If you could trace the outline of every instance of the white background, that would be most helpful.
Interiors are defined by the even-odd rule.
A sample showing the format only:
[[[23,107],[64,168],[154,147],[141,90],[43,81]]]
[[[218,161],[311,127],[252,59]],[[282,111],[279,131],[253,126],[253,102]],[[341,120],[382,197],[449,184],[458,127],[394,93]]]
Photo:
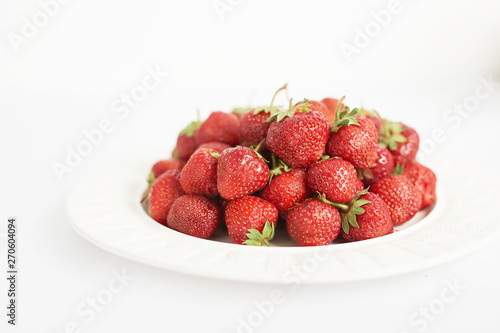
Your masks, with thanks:
[[[445,121],[446,111],[472,97],[482,78],[500,81],[500,6],[497,1],[401,0],[397,14],[391,15],[388,24],[372,34],[368,43],[348,59],[340,49],[344,42],[355,46],[356,34],[376,22],[372,13],[388,8],[389,1],[306,1],[224,0],[216,3],[230,4],[231,9],[219,15],[212,0],[68,1],[38,31],[15,47],[11,41],[13,34],[22,36],[22,27],[42,10],[38,0],[2,0],[0,7],[1,36],[0,109],[0,202],[1,234],[5,235],[7,216],[19,218],[19,293],[18,326],[8,326],[2,309],[1,332],[63,332],[67,324],[74,321],[82,332],[237,332],[238,318],[246,318],[255,311],[255,303],[267,299],[274,288],[284,290],[286,298],[260,326],[251,329],[256,332],[345,331],[419,332],[410,322],[411,314],[440,297],[448,281],[456,280],[467,288],[425,327],[425,332],[497,332],[500,327],[497,302],[500,297],[498,258],[500,243],[498,239],[470,255],[432,269],[379,280],[331,285],[303,285],[295,292],[285,286],[250,284],[210,280],[164,271],[126,260],[94,247],[70,228],[65,213],[65,200],[73,184],[106,163],[145,150],[158,150],[158,160],[169,155],[178,131],[196,117],[196,108],[204,117],[212,110],[267,103],[275,90],[287,81],[294,99],[347,96],[347,104],[377,108],[383,115],[413,125],[429,144],[425,162],[438,168],[440,151],[449,150],[492,169],[492,186],[497,186],[500,86],[457,122]],[[110,119],[114,129],[60,181],[53,169],[54,162],[64,163],[67,153],[85,139],[83,132],[95,129],[104,118]],[[169,76],[124,118],[113,112],[114,102],[133,90],[147,74],[146,68],[159,68]],[[91,319],[77,314],[77,308],[104,290],[113,278],[113,271],[124,271],[135,278]],[[434,145],[430,139],[435,128],[442,128],[447,139]],[[2,277],[0,304],[6,304],[6,281]],[[4,235],[1,248],[6,251]]]

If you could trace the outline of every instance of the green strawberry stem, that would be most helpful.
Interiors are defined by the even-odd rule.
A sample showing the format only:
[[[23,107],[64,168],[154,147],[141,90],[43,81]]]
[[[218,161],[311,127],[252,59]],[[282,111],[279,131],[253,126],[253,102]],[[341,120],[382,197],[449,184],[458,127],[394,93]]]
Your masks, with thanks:
[[[291,168],[281,160],[274,154],[272,154],[272,158],[271,169],[269,172],[269,179],[268,183],[270,184],[273,178],[278,175],[282,174],[283,171],[289,171],[293,169]]]
[[[365,212],[362,206],[371,202],[364,199],[360,199],[361,196],[367,193],[369,188],[366,188],[355,196],[355,198],[349,202],[345,204],[336,203],[331,201],[326,198],[325,194],[318,193],[318,200],[331,205],[337,208],[341,215],[342,223],[341,223],[343,231],[348,234],[350,225],[354,227],[359,228],[359,226],[356,219],[356,215],[360,215]]]
[[[270,247],[269,241],[273,239],[275,234],[275,229],[274,224],[270,224],[267,220],[262,231],[262,232],[255,229],[248,229],[248,233],[245,235],[249,238],[242,243],[246,245],[258,246],[267,245],[265,246]]]
[[[348,211],[349,209],[349,205],[345,204],[342,204],[334,202],[331,201],[326,198],[325,194],[318,193],[318,200],[320,200],[320,201],[333,206],[338,209],[342,211]]]
[[[335,122],[338,122],[339,120],[339,114],[340,108],[345,98],[345,96],[342,96],[338,102],[335,112]]]
[[[254,150],[257,152],[259,152],[261,148],[265,145],[266,141],[265,137],[255,148]]]
[[[349,107],[345,106],[341,112],[340,109],[342,103],[346,96],[343,96],[339,101],[336,108],[335,113],[335,121],[330,124],[331,132],[337,132],[342,126],[346,126],[353,125],[360,126],[358,122],[354,117],[359,112],[359,108],[355,108],[351,111]]]
[[[287,92],[288,92],[287,87],[287,82],[286,84],[277,90],[274,95],[271,101],[270,107],[272,108],[274,106],[274,102],[276,97],[280,91],[285,90]]]
[[[285,85],[277,90],[272,98],[270,106],[266,107],[263,106],[255,108],[254,110],[254,114],[257,114],[261,112],[267,112],[271,114],[271,116],[280,112],[279,107],[275,107],[274,104],[275,99],[279,92],[283,90],[285,90],[287,93],[287,97],[288,95],[287,84],[285,84]]]

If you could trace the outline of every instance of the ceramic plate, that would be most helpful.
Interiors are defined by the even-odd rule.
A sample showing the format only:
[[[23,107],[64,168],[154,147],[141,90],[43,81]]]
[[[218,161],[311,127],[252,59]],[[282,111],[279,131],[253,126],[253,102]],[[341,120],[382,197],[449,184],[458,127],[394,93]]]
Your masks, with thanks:
[[[500,229],[498,210],[491,202],[497,202],[499,195],[488,179],[485,172],[469,172],[478,168],[457,157],[442,158],[431,166],[438,176],[437,203],[432,207],[419,213],[415,218],[398,228],[398,232],[379,238],[355,243],[334,243],[328,246],[314,247],[296,247],[285,233],[273,241],[273,247],[254,247],[231,244],[223,232],[218,232],[212,240],[204,240],[182,234],[158,224],[147,215],[140,203],[141,198],[145,190],[145,180],[153,163],[159,158],[155,156],[135,157],[104,167],[80,182],[72,189],[66,204],[70,223],[85,238],[96,245],[115,254],[143,263],[169,270],[206,277],[244,281],[275,283],[328,283],[369,279],[410,272],[442,263],[467,253],[495,237]]]

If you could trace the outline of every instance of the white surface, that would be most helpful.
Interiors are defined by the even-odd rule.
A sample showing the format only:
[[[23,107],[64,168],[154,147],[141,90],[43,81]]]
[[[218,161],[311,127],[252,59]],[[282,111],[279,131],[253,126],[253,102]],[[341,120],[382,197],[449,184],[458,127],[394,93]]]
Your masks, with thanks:
[[[326,5],[324,1],[243,1],[221,22],[208,1],[69,1],[45,27],[15,54],[6,37],[1,39],[0,96],[0,218],[16,215],[20,224],[20,262],[19,327],[13,328],[0,321],[1,332],[63,332],[66,325],[74,320],[83,332],[164,332],[167,328],[182,332],[236,332],[240,318],[255,316],[256,303],[268,299],[274,289],[282,290],[285,300],[252,331],[259,332],[314,330],[360,332],[381,328],[389,332],[418,332],[423,326],[411,324],[412,313],[430,305],[439,306],[439,297],[446,295],[447,282],[456,280],[467,288],[427,322],[424,332],[497,332],[500,325],[497,306],[500,293],[498,261],[499,239],[467,256],[433,268],[389,278],[332,285],[270,285],[229,282],[193,277],[146,266],[103,251],[77,234],[68,223],[64,206],[71,186],[105,164],[147,147],[167,156],[175,134],[194,117],[197,106],[204,117],[213,109],[227,110],[236,105],[246,104],[253,91],[255,104],[267,103],[274,90],[287,81],[294,98],[347,94],[348,104],[354,105],[361,98],[365,106],[374,107],[387,116],[413,124],[425,141],[437,127],[443,130],[447,138],[430,150],[425,163],[435,168],[446,150],[483,164],[486,170],[496,170],[498,163],[498,131],[500,98],[499,87],[475,109],[451,122],[445,119],[446,111],[473,94],[481,78],[500,73],[498,1],[401,1],[405,9],[348,65],[342,56],[338,45],[353,38],[356,27],[364,27],[371,19],[370,10],[386,8],[387,1],[339,1]],[[74,148],[85,138],[81,131],[94,129],[105,116],[113,121],[114,130],[59,182],[50,164],[65,161],[67,146]],[[123,119],[113,111],[113,103],[124,93],[129,93],[147,74],[144,67],[158,65],[171,75]],[[20,31],[23,17],[30,17],[39,10],[38,0],[6,0],[0,4],[1,35]],[[102,294],[114,277],[112,273],[123,269],[135,278],[92,318],[76,313],[89,299]],[[6,280],[0,279],[0,303],[5,303]],[[497,171],[491,171],[491,189],[499,186]],[[481,193],[475,195],[487,205],[499,206]],[[466,180],[474,182],[476,170],[470,167]],[[0,240],[5,254],[5,239]]]

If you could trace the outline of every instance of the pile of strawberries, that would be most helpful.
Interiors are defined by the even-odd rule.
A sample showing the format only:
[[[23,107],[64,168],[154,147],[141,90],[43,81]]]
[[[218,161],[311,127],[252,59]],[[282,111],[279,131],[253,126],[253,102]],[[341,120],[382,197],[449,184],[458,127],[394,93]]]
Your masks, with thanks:
[[[247,109],[236,109],[229,113],[213,111],[206,120],[191,123],[178,135],[176,147],[170,159],[158,161],[153,167],[148,181],[150,186],[145,200],[151,217],[167,227],[188,235],[209,239],[218,228],[225,228],[234,244],[267,245],[274,236],[277,224],[285,224],[289,236],[300,246],[328,245],[339,236],[348,241],[356,241],[374,238],[392,233],[395,227],[408,221],[420,210],[435,203],[436,176],[433,171],[415,161],[419,145],[419,136],[413,128],[399,122],[392,122],[382,118],[374,111],[345,107],[343,99],[326,98],[321,101],[304,100],[294,105],[291,99],[288,108],[274,107],[274,99],[279,92],[286,89],[286,85],[276,92],[270,106]]]

